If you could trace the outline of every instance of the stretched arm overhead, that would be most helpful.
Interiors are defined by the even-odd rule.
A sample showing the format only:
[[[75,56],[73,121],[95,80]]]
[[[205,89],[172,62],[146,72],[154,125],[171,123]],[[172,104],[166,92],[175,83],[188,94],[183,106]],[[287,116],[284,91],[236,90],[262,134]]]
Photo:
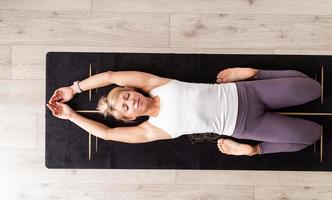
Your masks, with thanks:
[[[148,92],[154,87],[159,86],[171,79],[164,78],[148,73],[136,71],[108,71],[98,74],[97,74],[80,82],[80,86],[83,91],[105,86],[112,84],[116,84],[120,86],[134,87],[137,88],[141,89],[146,92]]]
[[[116,84],[120,86],[125,86],[138,88],[142,90],[147,93],[154,88],[167,83],[170,79],[161,77],[151,74],[143,72],[133,71],[115,71],[117,72],[110,71],[97,74],[83,80],[79,83],[79,87],[82,91],[86,91],[92,89],[107,86],[112,84]],[[62,103],[66,102],[72,99],[77,92],[74,85],[66,87],[63,87],[56,90],[50,100],[49,103],[53,104],[58,101]]]
[[[69,120],[77,125],[89,133],[95,136],[105,140],[109,140],[122,142],[129,143],[142,143],[149,142],[160,139],[170,139],[168,138],[157,134],[152,134],[153,130],[149,128],[147,123],[143,123],[137,126],[129,127],[123,127],[111,128],[103,124],[90,119],[84,117],[73,111],[68,105],[60,103],[55,103],[57,105],[47,104],[48,108],[52,111],[53,116],[63,119]]]

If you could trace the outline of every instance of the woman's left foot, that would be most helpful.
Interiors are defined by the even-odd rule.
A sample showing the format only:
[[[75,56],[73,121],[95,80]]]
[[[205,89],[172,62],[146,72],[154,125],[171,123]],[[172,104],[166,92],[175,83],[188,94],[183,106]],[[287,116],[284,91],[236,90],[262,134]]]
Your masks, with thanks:
[[[219,72],[218,76],[217,74],[217,78],[216,82],[219,83],[226,83],[238,81],[245,80],[253,77],[257,74],[258,70],[253,68],[242,68],[236,67],[238,68],[228,68]]]
[[[250,156],[254,155],[259,154],[259,149],[258,145],[253,146],[246,144],[242,144],[229,139],[219,139],[217,143],[217,145],[220,151],[223,153],[230,155],[245,155]]]

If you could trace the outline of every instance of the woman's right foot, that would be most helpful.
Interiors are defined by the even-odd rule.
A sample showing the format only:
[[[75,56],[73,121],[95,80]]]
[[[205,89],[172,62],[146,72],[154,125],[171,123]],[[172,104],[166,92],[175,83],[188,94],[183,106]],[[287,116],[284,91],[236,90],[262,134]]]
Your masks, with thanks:
[[[242,68],[236,67],[238,68],[228,68],[219,72],[218,76],[217,74],[217,78],[216,82],[219,83],[226,83],[239,81],[248,79],[253,77],[257,75],[258,70],[253,68]]]
[[[245,155],[250,156],[255,155],[260,153],[259,146],[257,145],[252,146],[247,144],[242,144],[229,139],[219,139],[217,143],[217,145],[220,151],[228,155]]]

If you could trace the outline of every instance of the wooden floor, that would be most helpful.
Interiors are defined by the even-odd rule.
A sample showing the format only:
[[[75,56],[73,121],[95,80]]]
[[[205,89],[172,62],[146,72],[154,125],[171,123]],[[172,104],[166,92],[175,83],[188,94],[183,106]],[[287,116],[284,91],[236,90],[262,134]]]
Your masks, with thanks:
[[[50,199],[58,200],[69,199],[108,199],[183,199],[267,200],[332,199],[332,173],[324,172],[274,172],[254,171],[152,170],[47,170],[44,165],[45,125],[45,54],[50,51],[100,52],[144,52],[262,54],[295,54],[332,55],[332,1],[327,0],[185,0],[8,0],[0,0],[0,200],[19,199],[25,200]]]

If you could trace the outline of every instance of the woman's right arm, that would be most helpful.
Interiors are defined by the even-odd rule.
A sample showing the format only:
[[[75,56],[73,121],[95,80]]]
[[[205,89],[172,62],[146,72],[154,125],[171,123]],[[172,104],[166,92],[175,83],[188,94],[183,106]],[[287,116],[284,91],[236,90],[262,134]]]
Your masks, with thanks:
[[[136,71],[107,71],[90,77],[84,80],[79,83],[81,89],[84,91],[113,84],[118,84],[116,85],[122,86],[133,87],[141,89],[146,92],[148,92],[153,88],[161,85],[166,83],[166,82],[170,81],[170,79],[157,76],[149,73]]]
[[[112,84],[112,83],[109,78],[110,74],[109,70],[108,72],[99,73],[83,80],[80,82],[79,87],[82,91],[84,91],[92,89],[106,86]],[[73,98],[77,93],[78,92],[74,85],[70,85],[72,86],[62,87],[57,89],[53,94],[49,101],[50,104],[55,104],[55,102],[59,102],[63,103],[67,102]]]
[[[110,71],[106,71],[108,72],[99,73],[83,80],[79,82],[79,88],[83,91],[91,90],[92,89],[107,86],[112,84],[116,84],[122,86],[126,86],[138,88],[142,90],[147,93],[154,88],[162,85],[170,81],[171,79],[161,77],[148,73],[136,71],[115,71],[117,72]],[[54,103],[59,101],[63,103],[68,101],[74,97],[77,92],[74,85],[60,88],[55,91],[49,102],[54,104]]]

